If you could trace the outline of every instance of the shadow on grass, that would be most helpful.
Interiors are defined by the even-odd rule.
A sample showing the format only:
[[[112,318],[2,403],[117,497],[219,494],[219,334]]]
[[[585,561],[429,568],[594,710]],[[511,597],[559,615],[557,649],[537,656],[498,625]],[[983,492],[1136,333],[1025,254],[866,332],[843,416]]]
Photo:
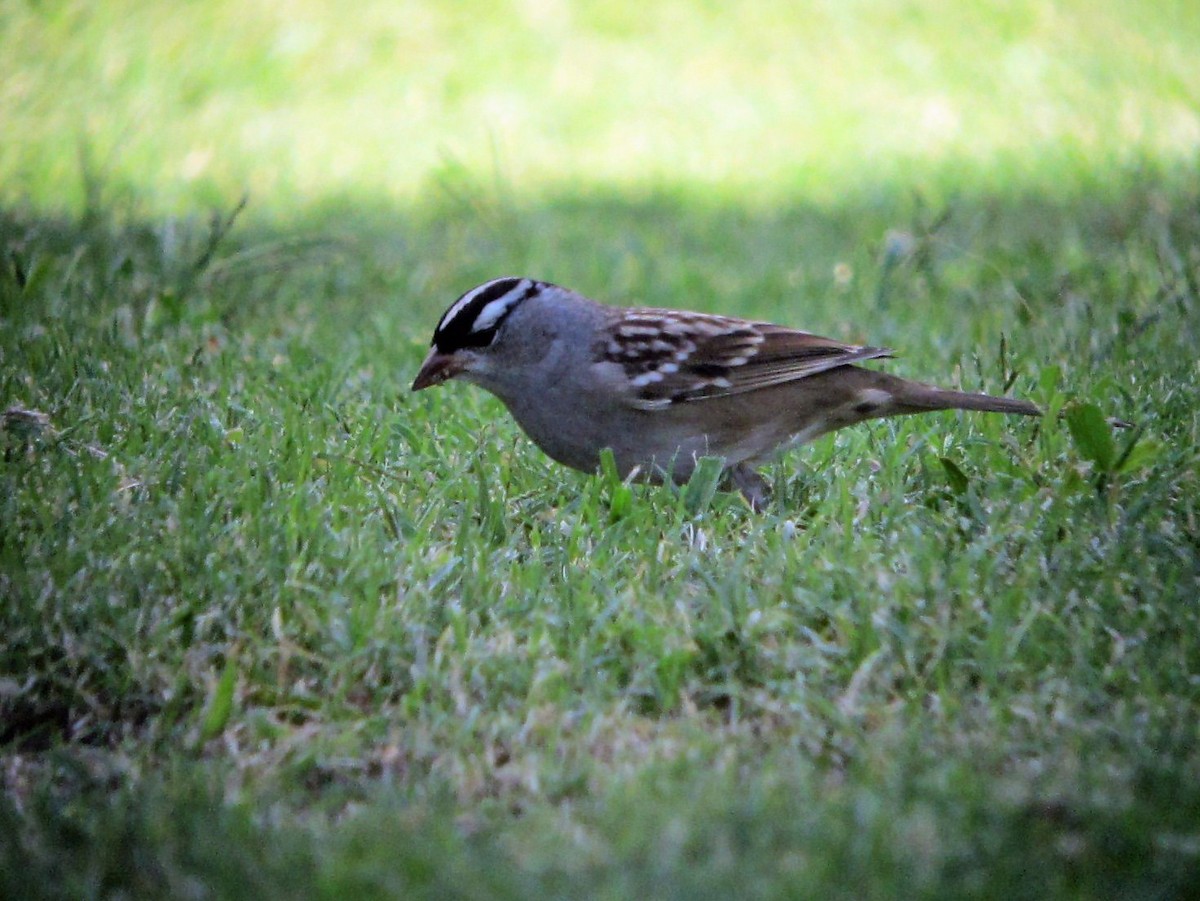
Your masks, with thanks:
[[[369,368],[382,396],[402,394],[443,305],[468,286],[501,273],[526,273],[564,283],[606,300],[711,309],[783,321],[837,337],[890,344],[910,356],[911,374],[930,376],[954,361],[975,366],[963,379],[1006,383],[1023,373],[1025,386],[1053,366],[1074,391],[1121,396],[1135,417],[1168,435],[1187,433],[1188,393],[1170,388],[1189,379],[1200,327],[1200,217],[1191,173],[1135,173],[1110,185],[1083,184],[1063,195],[1016,190],[1002,196],[949,192],[934,202],[898,189],[870,188],[834,207],[798,203],[751,210],[684,192],[632,197],[589,195],[522,200],[457,189],[425,209],[405,211],[326,200],[298,223],[238,222],[239,204],[206,218],[144,221],[98,204],[76,219],[23,208],[0,211],[0,401],[17,412],[5,419],[0,582],[4,595],[0,743],[41,749],[61,741],[105,742],[156,719],[169,732],[203,694],[177,674],[203,610],[186,604],[166,612],[167,651],[154,676],[130,668],[128,641],[139,632],[140,605],[184,594],[221,535],[199,531],[176,556],[173,575],[152,574],[156,561],[141,558],[124,574],[97,576],[96,566],[121,567],[74,538],[77,529],[104,531],[104,522],[81,515],[91,478],[126,496],[138,490],[139,478],[108,456],[114,446],[160,458],[168,490],[194,462],[133,416],[152,384],[177,385],[165,405],[176,413],[213,385],[219,396],[240,377],[237,360],[282,359],[335,373]],[[77,473],[49,507],[28,484],[34,470],[50,492],[54,469],[68,463]],[[300,410],[330,402],[320,385],[291,400]],[[214,395],[202,416],[233,422],[227,402]],[[193,450],[198,407],[177,432]],[[236,431],[226,426],[212,446],[215,455]],[[220,372],[204,366],[227,350]]]
[[[30,209],[1,210],[0,316],[61,314],[65,299],[45,292],[65,270],[86,289],[82,305],[102,309],[157,303],[164,322],[178,321],[189,301],[202,293],[223,321],[251,317],[273,298],[317,304],[299,309],[319,325],[352,313],[396,313],[399,325],[421,338],[446,303],[467,287],[501,273],[525,273],[568,285],[613,303],[679,303],[745,315],[773,316],[827,330],[904,329],[912,319],[938,327],[986,309],[1018,317],[1057,316],[1056,307],[1098,277],[1097,266],[1150,243],[1165,277],[1194,281],[1195,202],[1200,184],[1191,169],[1163,171],[1145,163],[1112,175],[1083,173],[1055,186],[1037,180],[984,194],[957,170],[921,179],[924,188],[869,183],[830,204],[785,197],[771,207],[748,207],[699,189],[665,188],[657,193],[605,193],[595,188],[576,194],[521,198],[459,177],[432,200],[410,210],[359,199],[324,198],[299,217],[273,221],[271,209],[243,199],[211,213],[148,220],[106,204],[102,185],[89,190],[90,206],[79,216],[57,216]],[[952,301],[949,317],[930,306]]]

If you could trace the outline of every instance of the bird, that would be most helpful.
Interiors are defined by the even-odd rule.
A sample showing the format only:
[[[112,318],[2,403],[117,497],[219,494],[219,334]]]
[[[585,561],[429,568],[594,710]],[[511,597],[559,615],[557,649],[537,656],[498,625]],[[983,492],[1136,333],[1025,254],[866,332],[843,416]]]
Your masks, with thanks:
[[[738,488],[753,510],[762,511],[769,501],[769,484],[757,468],[784,450],[865,420],[952,409],[1039,416],[1040,408],[1025,400],[939,388],[858,365],[894,355],[888,348],[844,343],[790,327],[729,316],[682,310],[604,305],[554,283],[510,275],[476,285],[452,302],[436,324],[429,351],[411,385],[414,392],[458,378],[495,394],[529,438],[554,461],[579,471],[598,472],[603,451],[609,448],[621,478],[685,484],[703,457],[720,458],[725,487]]]

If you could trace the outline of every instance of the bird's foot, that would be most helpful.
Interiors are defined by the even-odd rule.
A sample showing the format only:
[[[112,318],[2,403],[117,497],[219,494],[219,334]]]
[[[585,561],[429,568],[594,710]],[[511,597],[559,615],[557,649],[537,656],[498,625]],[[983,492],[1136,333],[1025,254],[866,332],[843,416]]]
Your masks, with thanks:
[[[764,511],[770,496],[769,483],[761,474],[747,464],[737,464],[727,470],[732,485],[738,489],[746,499],[754,512],[759,513]]]

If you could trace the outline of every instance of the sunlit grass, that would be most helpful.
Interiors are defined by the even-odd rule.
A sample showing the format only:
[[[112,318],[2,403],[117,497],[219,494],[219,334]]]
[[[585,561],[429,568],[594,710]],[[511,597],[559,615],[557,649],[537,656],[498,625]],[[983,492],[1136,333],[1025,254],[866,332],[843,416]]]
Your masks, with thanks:
[[[384,197],[407,204],[429,195],[449,161],[520,192],[607,187],[697,186],[765,204],[805,197],[831,202],[844,192],[893,180],[914,185],[935,171],[967,167],[973,182],[1001,186],[1015,179],[1046,183],[1149,159],[1168,164],[1192,158],[1200,144],[1200,76],[1192,62],[1200,25],[1185,3],[996,3],[955,6],[932,2],[756,4],[747,7],[532,1],[508,4],[364,3],[345,17],[319,2],[233,4],[9,3],[0,40],[0,106],[9,138],[0,149],[5,196],[56,203],[77,196],[78,145],[87,145],[107,180],[134,187],[149,206],[177,210],[250,192],[265,213],[280,214],[322,197]]]

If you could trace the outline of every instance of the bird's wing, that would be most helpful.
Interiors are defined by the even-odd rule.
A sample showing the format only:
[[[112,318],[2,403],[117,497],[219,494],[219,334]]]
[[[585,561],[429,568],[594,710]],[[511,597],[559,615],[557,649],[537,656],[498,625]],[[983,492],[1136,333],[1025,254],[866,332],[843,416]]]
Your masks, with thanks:
[[[629,401],[632,406],[649,410],[749,392],[807,377],[856,362],[891,356],[888,349],[846,344],[806,332],[771,324],[692,312],[647,309],[622,311],[605,329],[599,350],[601,359],[621,366],[630,385]]]

